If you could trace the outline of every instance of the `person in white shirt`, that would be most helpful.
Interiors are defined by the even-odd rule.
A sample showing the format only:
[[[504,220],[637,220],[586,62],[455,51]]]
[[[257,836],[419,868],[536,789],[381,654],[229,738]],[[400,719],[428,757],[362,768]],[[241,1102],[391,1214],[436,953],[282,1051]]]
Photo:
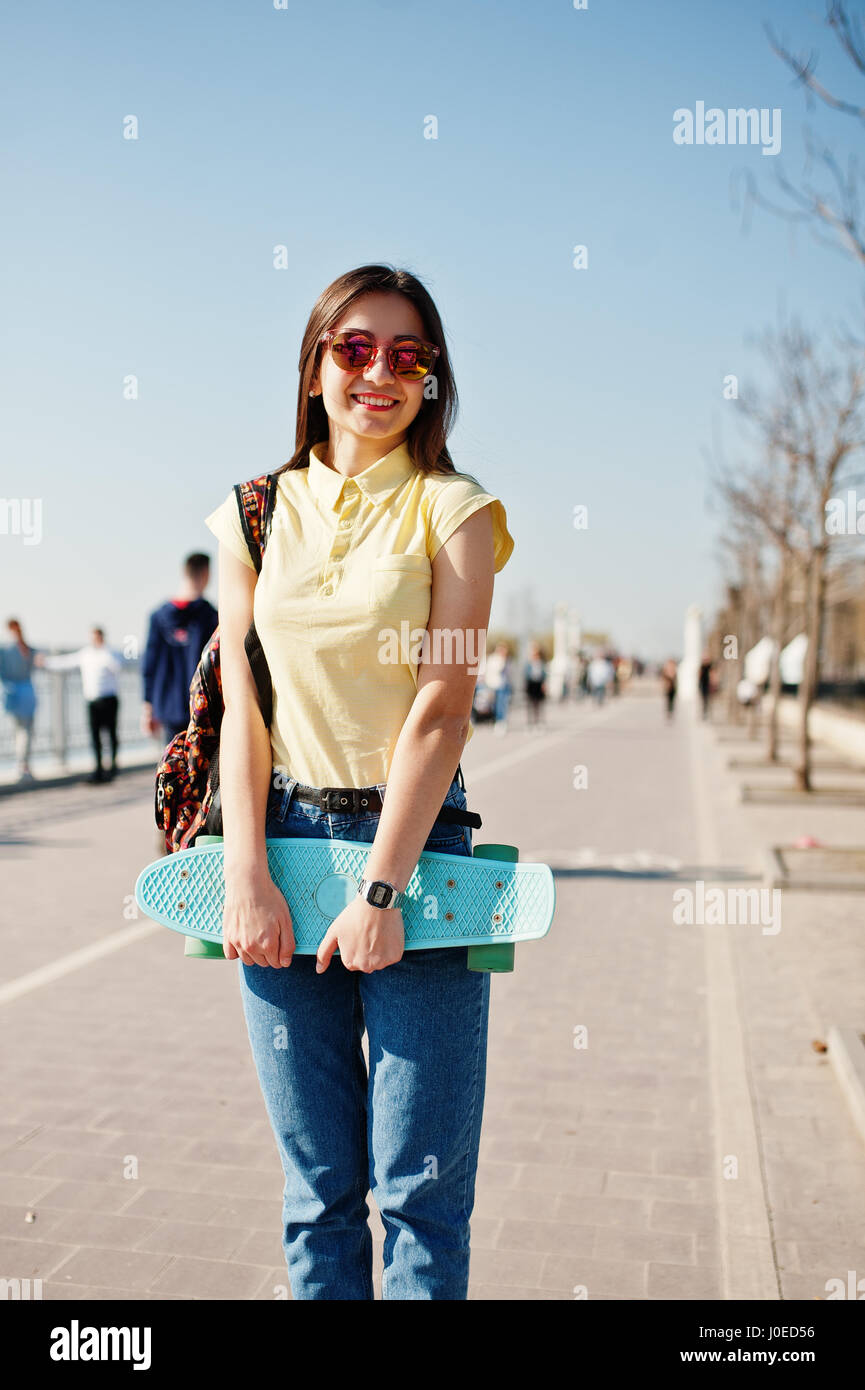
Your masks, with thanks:
[[[589,664],[587,675],[588,686],[596,701],[599,705],[603,704],[608,688],[614,677],[614,671],[610,660],[598,653]]]
[[[80,668],[83,694],[87,703],[91,736],[96,763],[95,769],[88,781],[95,783],[111,780],[117,769],[118,738],[117,734],[118,700],[117,677],[126,658],[121,653],[106,646],[103,628],[93,627],[91,634],[91,643],[75,652],[52,656],[36,653],[35,664],[48,670],[59,671]],[[112,762],[107,770],[103,768],[101,732],[103,728],[108,732]]]
[[[507,716],[513,688],[511,676],[512,671],[509,647],[507,643],[499,642],[487,660],[483,677],[484,683],[495,695],[495,713],[494,732],[499,735],[504,735],[507,730]]]

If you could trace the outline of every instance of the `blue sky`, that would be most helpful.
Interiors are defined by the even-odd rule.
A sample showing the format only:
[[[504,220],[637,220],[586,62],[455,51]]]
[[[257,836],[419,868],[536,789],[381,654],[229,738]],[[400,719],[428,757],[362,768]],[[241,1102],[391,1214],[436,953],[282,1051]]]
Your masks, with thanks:
[[[796,48],[816,45],[827,80],[847,74],[821,21],[822,0],[631,0],[574,10],[572,0],[444,0],[433,7],[410,0],[290,0],[278,11],[271,0],[59,4],[48,0],[8,18],[1,103],[5,135],[2,382],[5,428],[1,496],[42,499],[42,542],[0,534],[0,592],[35,644],[79,644],[98,621],[114,643],[146,632],[147,611],[174,591],[181,556],[216,544],[202,522],[235,482],[281,464],[293,450],[297,355],[304,322],[321,289],[345,269],[375,260],[406,266],[424,279],[444,315],[462,406],[451,444],[456,462],[504,500],[517,547],[497,581],[492,626],[506,624],[530,587],[542,630],[559,598],[575,606],[587,627],[607,629],[621,648],[657,658],[681,649],[682,612],[694,600],[711,613],[721,592],[716,546],[721,521],[708,496],[706,450],[717,431],[734,438],[736,405],[721,398],[725,373],[746,380],[761,367],[747,338],[771,324],[782,301],[819,329],[833,325],[860,292],[851,263],[759,210],[746,229],[730,189],[749,170],[770,193],[776,167],[799,174],[806,123],[849,150],[853,123],[821,111],[812,116],[764,36],[767,20]],[[696,104],[782,109],[783,151],[775,160],[755,146],[675,146],[673,111]],[[273,246],[288,246],[290,269],[273,269]],[[139,400],[123,400],[123,377],[138,377]],[[573,269],[572,247],[588,246],[588,269]],[[574,506],[588,506],[588,530],[573,529]],[[138,117],[139,139],[122,139],[125,116]],[[438,140],[423,139],[424,117],[437,116]]]

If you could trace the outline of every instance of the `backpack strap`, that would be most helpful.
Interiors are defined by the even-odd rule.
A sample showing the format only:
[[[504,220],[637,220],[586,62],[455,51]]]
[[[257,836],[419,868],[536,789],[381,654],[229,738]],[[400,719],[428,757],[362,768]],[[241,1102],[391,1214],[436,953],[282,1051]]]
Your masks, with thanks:
[[[262,559],[270,532],[277,491],[277,479],[272,473],[235,485],[234,491],[237,499],[241,524],[251,558],[257,573],[261,572]],[[244,645],[257,690],[264,725],[269,728],[272,720],[272,680],[264,652],[253,622],[245,636]]]
[[[270,533],[277,491],[277,481],[275,475],[267,474],[235,485],[234,491],[238,506],[241,525],[250,555],[257,573],[261,571],[262,558]]]

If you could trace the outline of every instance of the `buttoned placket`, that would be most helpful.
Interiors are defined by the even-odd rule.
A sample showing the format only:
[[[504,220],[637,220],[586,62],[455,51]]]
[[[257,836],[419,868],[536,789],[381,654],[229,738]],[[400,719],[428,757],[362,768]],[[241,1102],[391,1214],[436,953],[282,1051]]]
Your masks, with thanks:
[[[328,557],[321,576],[320,595],[325,598],[332,597],[338,592],[344,571],[344,561],[351,547],[352,532],[358,517],[360,502],[360,491],[356,482],[352,479],[345,479],[338,505],[338,519],[334,532]]]

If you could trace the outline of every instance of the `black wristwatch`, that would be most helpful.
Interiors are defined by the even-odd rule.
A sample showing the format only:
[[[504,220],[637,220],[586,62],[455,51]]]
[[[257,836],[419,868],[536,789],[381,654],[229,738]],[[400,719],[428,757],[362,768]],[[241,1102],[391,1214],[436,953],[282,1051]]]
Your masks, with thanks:
[[[395,907],[401,907],[405,894],[389,882],[378,880],[370,881],[362,878],[358,888],[358,895],[362,897],[374,907],[385,909]]]

